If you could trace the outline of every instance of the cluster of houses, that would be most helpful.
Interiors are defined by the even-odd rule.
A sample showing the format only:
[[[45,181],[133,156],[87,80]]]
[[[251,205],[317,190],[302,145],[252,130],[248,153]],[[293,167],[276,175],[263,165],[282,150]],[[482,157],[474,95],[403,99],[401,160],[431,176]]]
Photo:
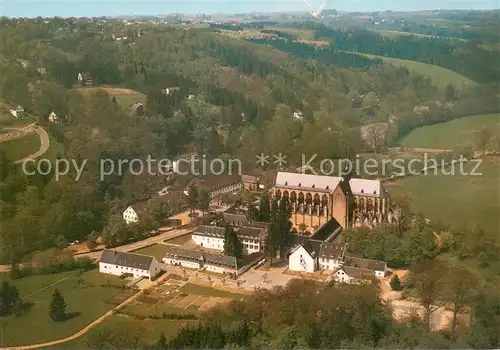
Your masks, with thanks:
[[[23,118],[25,115],[25,109],[20,105],[16,106],[18,107],[9,110],[9,113],[15,118]],[[53,110],[49,115],[47,120],[51,123],[59,123],[61,120]],[[64,119],[67,119],[67,116],[65,116]]]
[[[388,270],[385,262],[359,258],[348,254],[348,247],[341,242],[341,231],[347,227],[359,225],[373,225],[392,217],[388,194],[380,181],[370,180],[278,172],[274,188],[270,188],[270,197],[280,199],[287,197],[292,206],[292,229],[287,257],[289,270],[304,273],[313,273],[319,270],[327,271],[333,280],[348,283],[358,283],[376,278],[383,278]],[[191,245],[195,245],[192,250],[185,247],[170,247],[162,263],[194,269],[205,269],[209,271],[237,276],[245,272],[249,265],[262,260],[268,231],[268,224],[249,220],[243,211],[238,211],[233,207],[223,213],[223,222],[199,226],[191,234]],[[159,264],[154,258],[147,260],[148,264],[138,265],[133,253],[119,253],[115,255],[107,251],[102,260],[101,272],[116,274],[129,273],[133,276],[154,277]],[[250,176],[223,176],[196,181],[196,185],[208,191],[212,199],[224,193],[260,189],[260,182],[258,178]],[[233,257],[224,255],[224,237],[226,224],[232,226],[244,247],[243,253],[256,259],[243,259],[245,264],[239,262]],[[129,206],[123,213],[124,220],[128,223],[137,222],[147,206],[147,201],[141,201]],[[159,197],[166,202],[187,196],[183,191],[176,191]]]

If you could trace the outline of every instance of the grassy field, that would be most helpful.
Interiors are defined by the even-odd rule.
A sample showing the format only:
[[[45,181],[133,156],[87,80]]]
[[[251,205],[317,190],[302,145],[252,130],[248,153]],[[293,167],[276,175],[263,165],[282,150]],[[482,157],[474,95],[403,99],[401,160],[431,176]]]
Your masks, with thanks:
[[[474,230],[480,228],[487,232],[497,235],[500,229],[498,215],[500,211],[500,158],[487,157],[476,171],[482,173],[482,176],[467,176],[459,175],[458,165],[455,169],[457,175],[432,175],[408,177],[386,185],[392,195],[409,194],[412,212],[421,212],[426,217],[433,221],[441,222],[456,230]],[[471,172],[475,166],[474,162],[464,165],[465,172]]]
[[[135,253],[145,255],[154,256],[160,263],[162,260],[165,256],[166,251],[168,250],[168,246],[166,245],[160,244],[156,244],[150,246],[133,251]]]
[[[295,36],[298,40],[315,40],[315,32],[314,30],[306,29],[293,28],[275,27],[266,27],[263,29],[272,30],[276,30],[282,32],[288,33]]]
[[[55,347],[59,349],[83,349],[87,348],[89,340],[102,333],[119,329],[129,329],[140,334],[140,341],[148,345],[152,345],[158,341],[161,333],[166,337],[167,341],[173,338],[183,327],[190,326],[194,326],[199,322],[196,320],[175,320],[161,319],[157,320],[151,319],[147,319],[141,320],[123,316],[124,315],[113,315],[107,319],[99,326],[90,330],[87,334],[71,342],[65,343]]]
[[[453,37],[447,37],[439,36],[424,34],[409,32],[405,32],[393,30],[377,30],[377,32],[383,36],[393,39],[397,39],[401,37],[402,36],[412,36],[424,38],[435,38],[448,39],[462,41],[466,41],[466,39],[457,38]]]
[[[443,123],[421,127],[414,130],[401,141],[401,145],[408,147],[451,149],[456,145],[474,144],[475,132],[479,130],[484,126],[488,127],[494,135],[500,135],[500,114],[490,114],[464,117]]]
[[[117,102],[121,107],[125,109],[129,109],[132,104],[137,103],[146,103],[146,96],[143,94],[134,90],[130,89],[123,88],[102,86],[103,87],[91,87],[75,88],[79,91],[85,94],[96,92],[100,89],[106,91],[110,95],[116,97]]]
[[[0,126],[7,127],[23,127],[28,125],[34,123],[34,119],[27,117],[21,119],[17,119],[12,116],[13,115],[7,114],[0,114]]]
[[[369,58],[381,58],[384,62],[398,66],[406,67],[409,71],[420,75],[429,77],[433,80],[435,85],[441,88],[446,88],[447,84],[452,84],[458,89],[470,86],[475,86],[477,83],[466,77],[448,69],[435,65],[428,64],[415,61],[394,58],[374,55],[359,52],[355,52]]]
[[[22,301],[29,305],[29,309],[26,314],[18,316],[13,315],[4,317],[0,320],[0,326],[3,332],[3,345],[8,346],[30,344],[58,339],[71,335],[83,328],[94,320],[131,295],[131,290],[122,289],[122,281],[119,277],[101,274],[96,269],[85,273],[80,276],[78,272],[27,277],[9,282],[18,287],[21,295],[26,296]],[[68,320],[61,322],[54,322],[49,319],[49,307],[53,293],[56,288],[61,292],[67,304]],[[9,278],[7,274],[3,274],[1,278],[5,280]]]
[[[187,234],[185,235],[184,235],[165,241],[166,243],[178,245],[182,245],[186,243],[191,241],[191,234]]]
[[[237,293],[233,293],[216,289],[209,287],[207,287],[192,283],[189,283],[184,286],[180,288],[180,291],[184,293],[209,296],[236,299],[238,300],[242,298],[246,297],[246,295]]]
[[[41,144],[40,136],[36,132],[32,132],[20,138],[0,143],[0,149],[4,151],[6,155],[9,160],[14,161],[18,160],[37,152],[40,148]]]

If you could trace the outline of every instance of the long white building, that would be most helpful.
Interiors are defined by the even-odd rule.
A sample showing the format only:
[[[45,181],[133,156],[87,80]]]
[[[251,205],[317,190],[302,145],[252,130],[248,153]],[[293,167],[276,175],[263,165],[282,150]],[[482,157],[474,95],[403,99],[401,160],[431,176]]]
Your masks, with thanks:
[[[121,252],[114,250],[104,250],[99,263],[99,272],[104,273],[111,274],[116,276],[129,275],[135,278],[140,277],[145,277],[151,280],[151,279],[155,277],[161,272],[161,268],[159,262],[154,258],[155,257],[131,253]]]

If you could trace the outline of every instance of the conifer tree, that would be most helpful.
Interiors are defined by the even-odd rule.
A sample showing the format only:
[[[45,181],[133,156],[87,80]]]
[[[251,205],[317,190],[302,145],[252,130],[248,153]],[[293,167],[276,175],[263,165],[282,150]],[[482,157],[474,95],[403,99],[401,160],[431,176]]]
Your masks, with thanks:
[[[265,194],[261,197],[259,205],[259,221],[264,222],[269,222],[270,218],[270,206],[269,199],[267,194]]]
[[[50,311],[49,309],[50,316],[53,321],[61,321],[65,319],[66,315],[66,304],[64,298],[57,289],[56,289],[53,294],[52,300],[50,306]]]
[[[234,256],[238,260],[242,257],[243,251],[243,245],[237,235],[233,228],[228,225],[225,227],[224,240],[224,253],[230,256]]]

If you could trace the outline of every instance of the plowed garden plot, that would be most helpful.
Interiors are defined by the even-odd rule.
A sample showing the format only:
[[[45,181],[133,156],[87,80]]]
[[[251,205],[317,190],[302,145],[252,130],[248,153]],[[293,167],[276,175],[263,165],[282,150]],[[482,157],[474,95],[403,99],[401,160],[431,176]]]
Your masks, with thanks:
[[[182,299],[175,307],[184,309],[188,307],[191,303],[199,297],[199,296],[192,294],[190,294]]]
[[[208,301],[203,304],[199,309],[200,312],[204,312],[209,310],[214,307],[218,304],[221,298],[217,297],[211,297]]]

